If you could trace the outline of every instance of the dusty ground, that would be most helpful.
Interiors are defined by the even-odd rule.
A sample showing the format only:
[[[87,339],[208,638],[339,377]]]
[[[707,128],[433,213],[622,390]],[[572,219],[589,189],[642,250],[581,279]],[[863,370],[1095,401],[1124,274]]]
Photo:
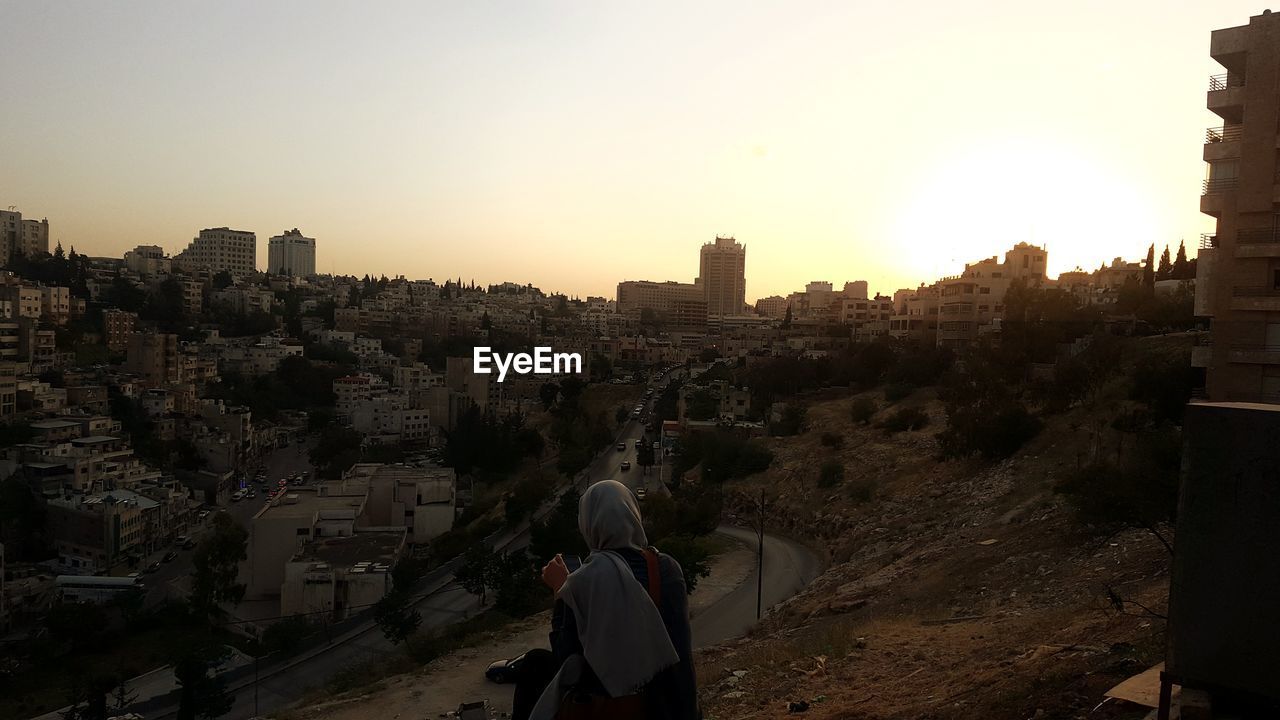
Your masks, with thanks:
[[[776,496],[777,519],[791,534],[829,552],[831,567],[807,590],[775,610],[750,638],[702,653],[698,674],[710,719],[790,717],[789,702],[808,702],[805,718],[1056,718],[1143,717],[1143,711],[1089,713],[1109,687],[1160,659],[1164,621],[1129,604],[1120,612],[1107,600],[1108,587],[1163,614],[1169,558],[1162,545],[1150,533],[1133,531],[1109,537],[1083,530],[1051,486],[1075,465],[1088,436],[1085,410],[1050,419],[1045,431],[1013,458],[993,466],[939,460],[935,435],[945,423],[940,404],[928,389],[898,403],[923,406],[934,420],[924,430],[893,435],[848,421],[849,393],[814,399],[809,426],[841,434],[843,448],[823,447],[816,430],[797,437],[768,440],[777,455],[773,468],[741,487],[742,498],[754,498],[762,486]],[[817,468],[826,457],[839,458],[846,466],[846,482],[834,488],[817,488]],[[871,487],[870,499],[853,487]]]
[[[492,684],[484,678],[484,669],[495,659],[515,656],[531,648],[548,646],[549,613],[541,613],[509,627],[509,633],[481,648],[464,648],[431,663],[420,672],[388,678],[376,692],[332,701],[290,713],[291,718],[310,720],[364,720],[375,717],[385,720],[434,718],[454,709],[462,702],[486,699],[497,713],[510,713],[513,686]],[[739,585],[749,574],[755,561],[754,552],[734,542],[729,549],[715,558],[710,576],[701,579],[690,599],[691,612],[695,615]]]

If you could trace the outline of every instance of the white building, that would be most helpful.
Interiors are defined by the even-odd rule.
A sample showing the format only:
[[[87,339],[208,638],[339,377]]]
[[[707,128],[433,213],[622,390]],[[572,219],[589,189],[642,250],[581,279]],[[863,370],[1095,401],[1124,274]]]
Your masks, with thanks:
[[[315,274],[316,240],[302,235],[298,229],[294,229],[270,238],[268,248],[268,272],[277,275],[286,275],[294,277],[307,277]]]
[[[161,247],[140,245],[124,254],[123,258],[126,268],[135,274],[146,277],[170,274],[171,270],[171,260],[166,256],[164,251]]]

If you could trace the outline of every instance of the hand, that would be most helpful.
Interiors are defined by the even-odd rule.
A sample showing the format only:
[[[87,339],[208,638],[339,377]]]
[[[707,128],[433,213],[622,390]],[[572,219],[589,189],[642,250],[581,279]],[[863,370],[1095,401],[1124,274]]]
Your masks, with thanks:
[[[558,593],[569,576],[569,571],[561,555],[557,554],[553,559],[546,564],[542,570],[541,579],[554,593]]]

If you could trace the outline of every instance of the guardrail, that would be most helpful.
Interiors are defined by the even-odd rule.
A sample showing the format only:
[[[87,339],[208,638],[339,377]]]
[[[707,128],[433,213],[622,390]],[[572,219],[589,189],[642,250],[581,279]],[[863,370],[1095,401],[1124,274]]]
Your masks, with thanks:
[[[1220,193],[1237,188],[1239,183],[1239,178],[1227,178],[1207,179],[1203,181],[1202,195],[1207,195]]]
[[[1221,74],[1210,76],[1209,81],[1209,91],[1219,91],[1231,88],[1242,87],[1245,85],[1245,77],[1240,74],[1228,72]]]
[[[1200,235],[1200,240],[1199,249],[1208,249],[1217,247],[1218,243],[1216,234],[1205,233]]]
[[[1216,143],[1238,141],[1242,138],[1243,125],[1239,124],[1215,127],[1211,127],[1206,130],[1205,139],[1205,143]]]

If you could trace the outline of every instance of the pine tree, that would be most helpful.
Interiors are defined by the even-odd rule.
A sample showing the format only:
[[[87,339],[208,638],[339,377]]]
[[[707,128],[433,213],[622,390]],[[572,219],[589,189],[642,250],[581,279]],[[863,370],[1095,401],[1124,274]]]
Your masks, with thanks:
[[[1181,241],[1173,264],[1172,275],[1173,279],[1185,280],[1192,279],[1194,275],[1188,273],[1189,267],[1185,249],[1185,243]]]
[[[1160,257],[1155,279],[1160,280],[1166,280],[1171,278],[1172,269],[1172,265],[1170,257],[1170,252],[1167,244]]]
[[[1154,284],[1155,263],[1154,258],[1154,243],[1149,248],[1143,268],[1142,285],[1148,289],[1154,289]]]

